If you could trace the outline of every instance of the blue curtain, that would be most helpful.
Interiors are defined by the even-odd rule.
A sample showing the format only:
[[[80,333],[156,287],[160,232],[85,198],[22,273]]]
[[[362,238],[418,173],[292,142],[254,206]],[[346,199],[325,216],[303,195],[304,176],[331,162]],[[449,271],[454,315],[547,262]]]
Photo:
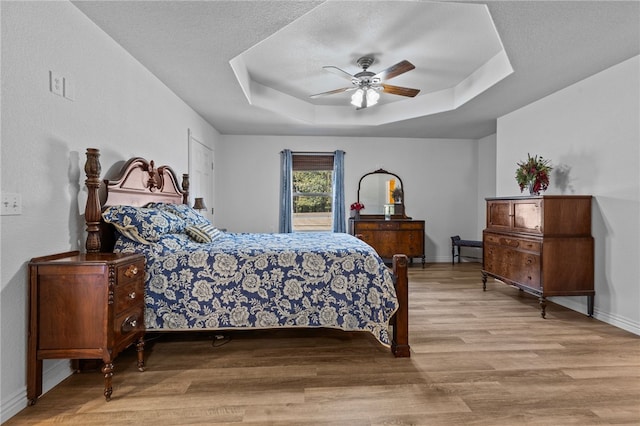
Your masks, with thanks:
[[[333,194],[332,206],[333,214],[333,232],[346,233],[345,216],[344,187],[344,151],[336,150],[334,153]]]
[[[281,174],[280,197],[279,231],[281,233],[290,233],[293,231],[292,222],[293,219],[292,214],[293,202],[292,189],[293,185],[292,180],[292,153],[290,149],[286,149],[281,152]]]

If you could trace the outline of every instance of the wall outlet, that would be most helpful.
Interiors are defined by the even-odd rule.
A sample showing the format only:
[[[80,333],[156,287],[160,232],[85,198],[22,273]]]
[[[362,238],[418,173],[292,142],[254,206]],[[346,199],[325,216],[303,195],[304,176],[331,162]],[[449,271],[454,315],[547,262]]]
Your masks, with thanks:
[[[60,96],[64,96],[64,77],[53,71],[49,71],[50,81],[50,91],[54,94]]]
[[[0,215],[21,215],[22,211],[21,194],[11,193],[5,193],[3,192],[1,196],[0,207]]]

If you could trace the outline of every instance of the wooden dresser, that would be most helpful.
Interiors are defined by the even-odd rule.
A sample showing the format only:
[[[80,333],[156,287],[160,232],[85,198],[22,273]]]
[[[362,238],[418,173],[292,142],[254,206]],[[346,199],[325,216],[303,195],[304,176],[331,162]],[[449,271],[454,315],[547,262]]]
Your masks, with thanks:
[[[34,404],[42,391],[42,359],[101,359],[104,363],[102,370],[104,377],[104,395],[107,401],[111,398],[112,391],[113,361],[120,351],[133,343],[137,343],[138,355],[138,369],[143,372],[144,366],[143,352],[144,346],[144,288],[145,260],[143,254],[92,253],[86,254],[76,251],[32,259],[29,264],[30,292],[29,334],[28,338],[27,395],[30,404]]]
[[[483,290],[486,290],[487,277],[490,276],[539,297],[541,316],[545,317],[546,297],[557,296],[588,296],[588,315],[593,316],[594,300],[594,241],[591,235],[591,196],[551,196],[486,198],[486,228],[483,232]]]
[[[381,220],[376,218],[359,219],[351,218],[349,222],[349,230],[351,234],[357,236],[370,245],[371,245],[385,262],[390,262],[395,254],[405,254],[411,261],[417,257],[421,258],[423,268],[425,263],[425,221],[421,220],[401,219]]]

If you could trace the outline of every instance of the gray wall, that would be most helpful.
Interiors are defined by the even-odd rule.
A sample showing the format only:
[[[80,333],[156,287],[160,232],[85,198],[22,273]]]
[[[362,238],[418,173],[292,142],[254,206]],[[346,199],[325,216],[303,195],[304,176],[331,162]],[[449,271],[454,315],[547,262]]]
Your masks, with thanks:
[[[5,2],[1,3],[2,59],[1,192],[21,193],[23,203],[21,216],[0,216],[1,246],[1,294],[0,384],[2,422],[26,406],[27,270],[27,262],[33,257],[84,248],[84,204],[86,200],[84,168],[86,147],[98,148],[102,151],[103,177],[116,164],[134,156],[144,156],[160,165],[170,163],[180,174],[188,168],[187,128],[191,129],[203,140],[213,145],[219,134],[188,106],[69,2]],[[45,391],[70,374],[69,362],[65,360],[44,360],[44,387]],[[75,83],[75,100],[71,101],[49,92],[49,73],[51,69],[70,79]]]
[[[450,236],[456,234],[471,238],[479,237],[477,226],[478,203],[477,141],[473,140],[417,139],[255,136],[232,136],[224,135],[216,149],[216,206],[215,224],[234,232],[276,232],[278,228],[278,210],[280,151],[286,147],[296,151],[330,151],[341,149],[345,151],[345,202],[347,206],[356,201],[359,178],[366,173],[382,168],[401,176],[405,191],[406,215],[426,221],[426,255],[429,262],[450,262]]]
[[[636,56],[619,64],[505,116],[498,119],[497,146],[497,195],[512,195],[519,192],[514,176],[516,162],[526,159],[527,153],[538,154],[552,161],[557,171],[564,170],[566,176],[563,180],[553,171],[548,194],[588,194],[593,196],[592,231],[595,241],[595,317],[640,335],[640,215],[640,86],[640,57]],[[556,302],[586,313],[586,298],[554,298]]]

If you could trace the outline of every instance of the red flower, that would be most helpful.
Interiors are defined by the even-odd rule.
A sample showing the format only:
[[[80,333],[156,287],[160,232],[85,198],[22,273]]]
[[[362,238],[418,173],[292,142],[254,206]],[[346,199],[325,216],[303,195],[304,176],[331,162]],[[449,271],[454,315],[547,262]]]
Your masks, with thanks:
[[[351,204],[350,209],[352,210],[359,211],[365,208],[363,204],[358,202],[355,202]]]

